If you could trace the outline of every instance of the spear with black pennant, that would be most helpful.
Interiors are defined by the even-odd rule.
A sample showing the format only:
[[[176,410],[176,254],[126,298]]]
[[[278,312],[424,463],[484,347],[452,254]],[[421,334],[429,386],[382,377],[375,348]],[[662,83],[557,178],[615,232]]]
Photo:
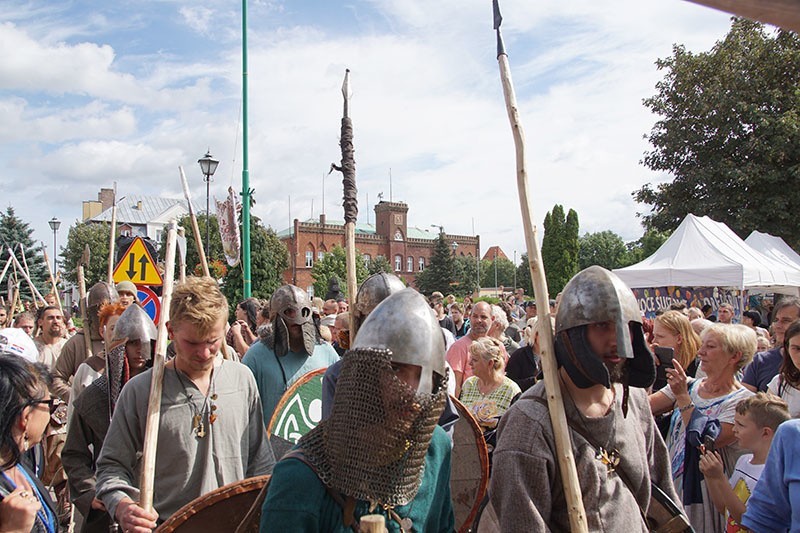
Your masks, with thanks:
[[[516,174],[525,239],[535,300],[546,304],[538,306],[538,320],[536,326],[540,338],[541,357],[548,407],[554,434],[560,472],[566,501],[569,511],[570,529],[574,532],[587,532],[587,524],[563,402],[557,371],[549,307],[546,303],[549,298],[536,227],[533,222],[533,211],[531,201],[531,188],[528,181],[525,152],[525,141],[508,60],[500,29],[502,21],[498,0],[493,0],[494,27],[497,37],[497,57],[504,96],[516,151]]]
[[[350,71],[346,69],[342,90],[343,98],[343,116],[341,122],[340,144],[341,152],[341,165],[331,164],[329,174],[334,170],[340,171],[343,176],[343,202],[345,226],[345,242],[348,298],[352,304],[355,300],[357,290],[356,267],[355,228],[358,212],[358,207],[353,139],[353,129],[352,122],[349,116],[349,102],[351,95],[349,75]],[[355,335],[354,329],[355,322],[351,320],[351,342]]]

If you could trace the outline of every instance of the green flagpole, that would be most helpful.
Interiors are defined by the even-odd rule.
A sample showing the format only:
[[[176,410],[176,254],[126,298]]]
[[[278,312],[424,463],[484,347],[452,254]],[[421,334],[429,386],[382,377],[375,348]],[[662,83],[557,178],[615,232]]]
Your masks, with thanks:
[[[243,286],[243,298],[250,298],[252,293],[250,253],[250,199],[252,192],[249,185],[248,125],[248,70],[247,47],[247,0],[242,0],[242,79],[243,87],[242,91],[243,99],[242,109],[243,117],[243,149],[242,194],[242,240]]]

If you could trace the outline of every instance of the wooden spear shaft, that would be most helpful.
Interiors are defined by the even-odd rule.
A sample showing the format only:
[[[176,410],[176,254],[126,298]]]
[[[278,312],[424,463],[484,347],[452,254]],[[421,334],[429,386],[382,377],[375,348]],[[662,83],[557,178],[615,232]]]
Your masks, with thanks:
[[[45,302],[44,298],[34,285],[26,270],[19,262],[14,255],[12,248],[8,248],[9,253],[10,253],[14,263],[16,272],[18,268],[20,273],[23,277],[29,286],[35,306],[38,308],[37,297],[41,302]],[[23,259],[24,257],[24,249],[23,251]]]
[[[499,28],[501,20],[497,0],[494,0],[495,24],[498,41],[498,60],[503,91],[516,151],[516,174],[525,239],[535,300],[539,302],[537,328],[540,340],[541,358],[549,411],[554,434],[557,454],[565,497],[569,512],[570,528],[572,532],[587,532],[588,529],[571,441],[562,398],[554,349],[554,345],[548,301],[549,297],[536,228],[533,222],[533,211],[531,201],[531,192],[527,175],[524,131],[521,123],[507,55],[503,46]]]
[[[179,168],[184,194],[188,205],[195,243],[200,259],[204,277],[210,277],[210,273],[207,260],[203,246],[203,243],[195,213],[192,204],[187,180],[182,166],[179,166]]]
[[[117,218],[117,201],[116,197],[117,193],[117,185],[114,181],[113,195],[112,212],[109,245],[109,256],[107,274],[107,281],[109,285],[113,285],[113,275],[115,264],[115,238]]]
[[[57,285],[50,265],[49,258],[44,244],[42,241],[42,249],[44,257],[45,262],[48,269],[49,275],[50,280],[53,292],[56,298],[59,309],[63,314],[63,310],[60,298],[58,294]]]
[[[169,315],[174,279],[176,245],[177,235],[177,222],[173,220],[169,222],[166,246],[164,283],[162,289],[162,301],[158,327],[158,333],[155,352],[143,446],[142,466],[141,470],[139,506],[148,511],[153,511],[153,499],[156,455],[158,442],[158,431],[160,423],[160,411],[168,333],[166,327]]]
[[[38,310],[39,306],[39,302],[37,300],[37,296],[45,307],[46,306],[46,302],[41,294],[35,287],[32,282],[30,278],[30,272],[25,254],[25,250],[23,245],[20,243],[18,244],[21,254],[23,267],[23,272],[31,290],[34,305]]]

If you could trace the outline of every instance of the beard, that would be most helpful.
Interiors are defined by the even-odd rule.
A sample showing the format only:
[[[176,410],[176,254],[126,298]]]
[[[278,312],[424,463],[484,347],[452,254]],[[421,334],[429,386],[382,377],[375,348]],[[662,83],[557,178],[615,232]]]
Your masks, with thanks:
[[[608,371],[611,384],[612,383],[621,383],[623,378],[626,361],[623,360],[618,363],[605,363],[606,368]]]

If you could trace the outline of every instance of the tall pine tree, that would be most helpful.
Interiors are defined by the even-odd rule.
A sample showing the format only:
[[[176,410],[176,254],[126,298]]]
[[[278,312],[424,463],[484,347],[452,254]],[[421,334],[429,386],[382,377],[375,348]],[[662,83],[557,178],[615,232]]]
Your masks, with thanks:
[[[13,249],[15,256],[23,268],[27,265],[32,280],[38,291],[43,294],[50,292],[51,288],[49,284],[49,273],[44,261],[41,244],[34,241],[32,237],[33,231],[28,224],[16,216],[13,207],[9,206],[5,213],[0,213],[0,244],[2,244],[2,251],[0,251],[0,270],[4,267],[9,259],[9,248]],[[20,274],[18,278],[20,282],[20,297],[24,300],[33,300],[32,296],[27,284]],[[15,270],[10,266],[8,276]],[[24,249],[24,259],[22,251]]]
[[[542,242],[542,258],[548,286],[548,293],[554,297],[578,271],[578,260],[580,248],[579,241],[579,223],[577,213],[571,208],[565,217],[563,206],[556,204],[551,212],[546,213],[544,224],[544,236]]]
[[[452,291],[452,285],[456,280],[457,276],[455,259],[451,249],[444,237],[444,233],[440,233],[430,260],[430,264],[426,267],[424,271],[418,274],[415,279],[416,286],[421,293],[429,297],[432,292],[438,291],[443,294],[447,294]]]

